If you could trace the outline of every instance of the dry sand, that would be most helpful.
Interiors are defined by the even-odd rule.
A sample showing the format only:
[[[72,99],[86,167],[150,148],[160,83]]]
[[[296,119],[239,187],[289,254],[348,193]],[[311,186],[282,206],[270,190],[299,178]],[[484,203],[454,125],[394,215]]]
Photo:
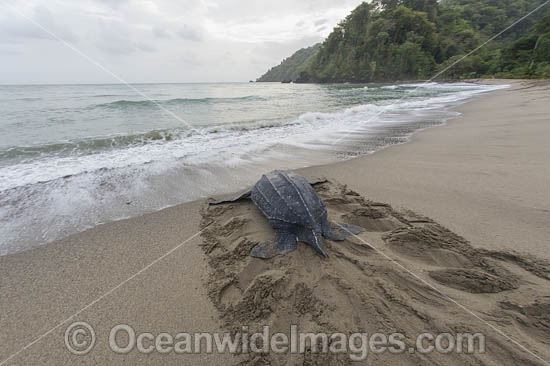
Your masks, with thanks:
[[[322,260],[303,244],[292,254],[265,262],[245,255],[252,243],[272,234],[268,225],[249,202],[209,210],[201,200],[148,215],[104,225],[24,253],[0,257],[0,362],[53,327],[59,326],[12,358],[7,364],[29,365],[34,364],[223,364],[254,361],[333,364],[336,359],[307,356],[267,356],[254,360],[247,356],[217,355],[140,354],[135,350],[126,355],[114,354],[108,347],[108,333],[115,324],[127,323],[138,332],[210,332],[230,330],[246,322],[253,327],[264,323],[285,331],[293,321],[303,330],[404,332],[409,338],[423,332],[484,332],[488,338],[486,355],[369,355],[366,364],[545,364],[487,326],[356,238],[340,244],[325,242],[330,259]],[[352,161],[301,170],[305,176],[326,176],[331,182],[317,187],[333,218],[365,226],[369,230],[360,237],[406,267],[544,359],[550,360],[550,308],[549,265],[536,257],[549,259],[548,242],[550,235],[550,171],[549,116],[550,88],[546,83],[514,82],[514,88],[483,97],[458,108],[464,114],[443,127],[427,130],[415,135],[412,142]],[[94,349],[86,356],[74,356],[66,350],[63,338],[66,326],[76,320],[89,322],[95,328],[97,339]],[[65,323],[66,319],[155,260],[160,260]],[[202,234],[177,247],[198,230],[201,225],[210,224]],[[350,359],[339,355],[338,362],[347,363]],[[375,204],[362,197],[393,205]],[[509,254],[512,249],[524,254]]]

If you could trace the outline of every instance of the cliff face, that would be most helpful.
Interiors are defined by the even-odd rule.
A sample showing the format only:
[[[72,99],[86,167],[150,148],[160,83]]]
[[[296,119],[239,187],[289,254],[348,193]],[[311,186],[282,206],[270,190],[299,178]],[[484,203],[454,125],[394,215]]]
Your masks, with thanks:
[[[320,49],[320,43],[307,48],[302,48],[289,57],[282,61],[279,65],[272,68],[258,79],[256,80],[259,82],[272,82],[295,81],[299,76],[301,72],[305,70],[312,58]]]

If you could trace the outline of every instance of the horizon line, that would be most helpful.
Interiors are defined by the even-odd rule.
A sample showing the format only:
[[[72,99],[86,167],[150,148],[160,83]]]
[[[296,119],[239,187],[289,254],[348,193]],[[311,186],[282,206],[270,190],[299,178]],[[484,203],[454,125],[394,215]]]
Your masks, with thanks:
[[[112,82],[96,83],[92,82],[88,83],[84,82],[85,83],[0,83],[0,86],[64,86],[73,85],[71,86],[80,85],[125,85],[124,83],[116,82]],[[249,81],[200,81],[166,82],[129,82],[128,84],[134,85],[155,84],[206,84],[241,83],[245,83],[256,82],[254,79]]]

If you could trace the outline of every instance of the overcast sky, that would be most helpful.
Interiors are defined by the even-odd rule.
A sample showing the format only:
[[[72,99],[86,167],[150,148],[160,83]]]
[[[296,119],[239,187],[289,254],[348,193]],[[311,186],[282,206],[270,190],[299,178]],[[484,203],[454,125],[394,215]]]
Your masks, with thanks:
[[[359,0],[113,0],[1,0],[0,5],[0,84],[51,83],[111,83],[117,80],[34,24],[32,20],[76,48],[128,82],[175,82],[244,81],[257,78],[268,69],[300,48],[312,45],[326,37],[335,25],[359,4]]]

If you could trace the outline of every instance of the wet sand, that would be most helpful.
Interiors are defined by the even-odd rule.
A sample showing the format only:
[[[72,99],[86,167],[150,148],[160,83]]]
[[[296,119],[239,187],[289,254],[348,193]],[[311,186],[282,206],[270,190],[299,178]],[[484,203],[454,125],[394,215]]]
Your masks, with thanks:
[[[265,315],[270,318],[227,317],[227,306],[214,297],[219,274],[210,251],[204,249],[209,237],[196,234],[201,224],[222,225],[218,218],[205,212],[205,201],[197,201],[136,218],[107,224],[29,251],[0,257],[0,362],[30,343],[53,327],[58,327],[12,358],[7,364],[118,364],[124,362],[147,364],[224,364],[251,359],[226,355],[141,354],[135,350],[126,355],[115,354],[108,347],[109,330],[116,324],[129,324],[138,332],[162,333],[224,331],[244,321],[284,328],[292,318],[278,316],[287,309],[302,309],[312,328],[316,323],[310,310],[325,304],[321,295],[311,292],[311,282],[322,278],[292,271],[307,258],[312,268],[330,272],[348,289],[349,299],[360,299],[359,293],[388,288],[388,298],[376,297],[379,306],[389,305],[386,316],[396,321],[387,328],[374,326],[374,302],[364,301],[366,309],[343,302],[330,305],[353,318],[352,312],[362,308],[360,321],[384,332],[406,327],[407,333],[427,331],[421,317],[414,318],[411,308],[433,320],[433,331],[462,326],[485,332],[494,346],[489,356],[478,359],[437,355],[425,360],[403,355],[393,359],[387,354],[383,360],[404,364],[432,362],[501,364],[507,362],[542,364],[537,360],[473,320],[440,295],[428,291],[389,263],[379,263],[373,250],[352,242],[346,244],[339,255],[334,252],[331,258],[345,263],[321,262],[303,246],[286,259],[282,257],[284,272],[272,273],[267,281],[302,277],[301,285],[294,282],[281,293],[281,302]],[[543,345],[547,342],[550,325],[544,315],[550,293],[545,273],[550,268],[533,257],[550,259],[548,247],[550,212],[549,116],[550,88],[549,83],[507,82],[515,84],[513,88],[481,97],[458,108],[463,115],[444,126],[420,132],[407,144],[392,147],[372,155],[345,162],[300,170],[307,177],[324,176],[331,182],[325,199],[339,198],[341,183],[369,200],[391,204],[396,212],[404,208],[431,219],[436,227],[451,230],[443,237],[455,239],[468,253],[463,261],[455,251],[442,254],[439,247],[431,257],[397,249],[413,245],[395,233],[372,230],[362,236],[419,273],[428,281],[436,283],[452,298],[465,303],[495,326],[502,326],[526,347],[547,360],[550,355]],[[96,345],[87,356],[76,356],[68,352],[63,339],[66,327],[74,321],[86,321],[95,327]],[[237,225],[219,242],[233,251],[238,238],[258,239],[270,233],[259,216],[246,209],[238,214],[253,223],[254,232]],[[243,272],[250,262],[249,257],[238,257],[233,264],[221,262],[219,266],[235,266],[230,273],[237,276],[242,272],[240,289],[228,297],[235,306],[247,300],[245,284],[254,283],[261,268]],[[285,291],[304,295],[306,307],[291,307],[284,296]],[[355,219],[361,215],[354,211],[329,205],[329,214]],[[522,252],[517,258],[488,255],[511,250]],[[502,281],[487,275],[490,267],[498,268]],[[106,293],[103,297],[65,323],[60,323]],[[320,287],[324,295],[331,294],[329,285]],[[344,318],[330,319],[333,324],[343,324]],[[396,231],[401,228],[384,225],[377,227]],[[475,261],[487,256],[488,266]],[[361,270],[354,262],[373,271]],[[431,307],[438,305],[437,314]]]

